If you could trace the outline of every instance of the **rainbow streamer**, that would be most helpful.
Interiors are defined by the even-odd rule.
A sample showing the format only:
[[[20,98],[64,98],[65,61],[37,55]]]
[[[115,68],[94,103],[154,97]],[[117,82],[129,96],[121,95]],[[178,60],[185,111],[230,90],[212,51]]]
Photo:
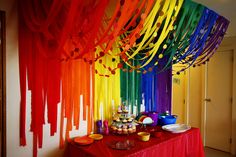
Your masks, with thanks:
[[[130,107],[130,113],[141,113],[141,104],[145,105],[145,111],[152,111],[163,112],[171,109],[171,69],[173,64],[182,64],[184,68],[175,73],[179,74],[189,67],[204,64],[215,52],[223,39],[229,24],[228,20],[202,5],[189,0],[167,0],[163,1],[147,0],[134,1],[128,0],[118,0],[114,6],[114,1],[108,0],[99,0],[95,2],[91,0],[75,0],[45,1],[39,2],[27,0],[24,4],[19,2],[19,56],[21,101],[20,106],[20,145],[26,146],[26,89],[30,90],[32,94],[31,109],[31,126],[30,130],[33,134],[33,156],[37,157],[37,148],[41,148],[43,144],[43,126],[45,122],[45,107],[48,111],[48,122],[51,126],[49,134],[54,135],[57,131],[57,122],[60,118],[60,147],[64,146],[65,139],[70,140],[70,132],[74,126],[79,130],[80,113],[84,114],[82,119],[87,121],[87,135],[96,130],[94,123],[98,120],[111,120],[116,108],[122,103]],[[57,118],[58,103],[61,102],[61,116]]]

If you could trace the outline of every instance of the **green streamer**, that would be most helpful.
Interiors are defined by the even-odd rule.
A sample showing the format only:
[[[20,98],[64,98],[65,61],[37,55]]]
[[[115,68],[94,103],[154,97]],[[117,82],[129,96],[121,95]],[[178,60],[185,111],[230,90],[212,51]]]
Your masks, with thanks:
[[[140,112],[141,98],[141,73],[139,73],[132,69],[127,65],[124,62],[124,66],[123,69],[120,70],[120,85],[121,91],[120,91],[122,102],[126,104],[124,105],[131,105],[131,111],[134,112],[133,109],[134,105],[136,105],[136,100],[137,102],[137,107],[138,113]],[[134,61],[131,63],[135,66],[138,65],[138,61]]]

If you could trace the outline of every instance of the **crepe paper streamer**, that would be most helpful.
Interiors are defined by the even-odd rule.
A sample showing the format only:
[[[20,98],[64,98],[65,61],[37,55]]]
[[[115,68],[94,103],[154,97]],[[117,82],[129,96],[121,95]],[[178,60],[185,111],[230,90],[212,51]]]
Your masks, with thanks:
[[[157,88],[155,96],[157,96],[157,112],[160,113],[164,113],[166,111],[170,111],[171,113],[171,109],[172,91],[172,69],[169,69],[164,72],[158,74],[157,76],[156,85],[157,83]],[[162,61],[165,62],[165,60]]]
[[[157,95],[156,95],[158,90],[160,90],[157,87],[157,75],[155,71],[156,70],[153,70],[146,73],[142,73],[142,87],[142,92],[144,96],[145,111],[147,112],[152,111],[157,112]],[[150,68],[149,65],[145,68]]]
[[[212,29],[211,33],[210,34],[211,38],[208,38],[206,43],[203,49],[202,55],[195,60],[197,61],[193,64],[197,64],[199,65],[208,61],[211,56],[212,56],[219,46],[222,40],[223,40],[223,36],[224,36],[229,24],[229,21],[223,17],[222,16],[218,16],[217,20],[215,24]]]
[[[41,148],[43,143],[43,129],[45,112],[47,107],[48,115],[47,119],[50,126],[50,135],[54,135],[57,131],[57,116],[58,104],[61,100],[60,133],[60,148],[65,144],[64,136],[70,141],[69,133],[74,125],[79,130],[80,116],[80,110],[83,114],[83,120],[87,120],[87,135],[94,130],[94,121],[98,119],[110,119],[115,106],[122,102],[133,110],[135,104],[140,112],[141,96],[142,92],[146,110],[155,110],[161,112],[169,110],[171,95],[170,88],[171,82],[170,77],[172,64],[182,64],[186,66],[180,72],[192,65],[204,64],[214,53],[221,42],[229,24],[228,20],[209,9],[201,5],[188,0],[174,0],[158,1],[150,0],[135,1],[121,0],[116,3],[114,11],[107,13],[107,7],[113,4],[108,0],[89,1],[79,0],[73,0],[45,1],[41,2],[26,0],[24,4],[19,2],[19,51],[20,85],[21,96],[20,109],[20,146],[26,146],[26,119],[26,90],[31,91],[31,121],[30,130],[33,134],[33,156],[37,157],[37,148]],[[141,81],[148,81],[148,86],[141,86]],[[104,114],[98,113],[101,107]],[[82,102],[83,110],[79,107]],[[66,127],[65,136],[63,131]],[[66,117],[66,123],[63,122]],[[121,84],[112,82],[120,82]]]
[[[215,12],[211,11],[212,10],[205,9],[204,12],[203,16],[202,16],[200,21],[194,33],[190,38],[190,44],[187,51],[181,56],[179,60],[184,64],[188,64],[185,68],[180,71],[182,71],[184,70],[193,64],[193,62],[198,58],[196,57],[200,56],[203,51],[203,48],[207,39],[208,35],[209,35],[214,24],[215,23],[218,16]]]
[[[31,122],[31,130],[33,133],[33,156],[37,156],[37,148],[42,146],[42,138],[44,119],[45,107],[47,107],[48,113],[48,123],[50,123],[50,134],[53,135],[57,130],[57,105],[60,100],[61,65],[61,62],[70,62],[70,65],[63,65],[64,70],[62,74],[69,73],[68,77],[63,76],[64,83],[62,84],[65,98],[64,98],[62,103],[61,124],[61,131],[63,128],[64,116],[69,117],[66,125],[67,133],[71,129],[72,117],[70,111],[74,110],[74,124],[78,129],[79,123],[79,119],[78,119],[80,110],[78,104],[80,95],[76,95],[80,90],[82,95],[83,93],[86,104],[83,108],[88,108],[88,115],[92,115],[90,113],[93,108],[93,98],[89,98],[90,89],[90,85],[87,83],[83,90],[75,82],[82,79],[82,75],[74,73],[72,74],[65,69],[75,66],[70,60],[78,56],[78,52],[83,52],[86,47],[86,53],[93,50],[96,36],[102,26],[101,24],[101,19],[95,16],[103,17],[104,11],[109,1],[100,1],[94,5],[93,1],[74,0],[70,1],[61,0],[56,2],[51,2],[47,1],[43,2],[29,1],[28,0],[24,4],[19,2],[19,17],[20,21],[19,26],[19,52],[21,95],[20,145],[26,146],[25,127],[26,101],[26,89],[30,90],[32,94],[31,109],[32,107]],[[88,132],[91,132],[91,122],[92,116],[88,116]],[[72,83],[66,80],[74,81],[73,77],[80,78]],[[89,69],[94,72],[93,66],[91,66]],[[76,84],[76,89],[70,84]],[[74,33],[79,34],[79,40],[78,36],[74,36]],[[65,42],[69,46],[65,49]],[[61,147],[63,144],[63,140],[61,140]],[[82,32],[82,33],[75,32],[75,30]],[[69,104],[73,100],[74,100],[73,104]],[[86,114],[84,114],[84,119],[86,118]],[[86,22],[89,18],[90,22]],[[94,77],[86,77],[89,79]],[[89,74],[85,76],[90,76],[90,72]],[[28,89],[26,86],[28,83]],[[63,137],[61,133],[60,137]]]
[[[28,78],[28,89],[32,91],[32,115],[31,130],[33,133],[33,156],[37,156],[37,148],[42,146],[42,129],[44,122],[45,105],[48,109],[48,121],[51,125],[50,134],[53,135],[57,130],[57,104],[60,100],[60,65],[59,61],[67,61],[69,59],[74,57],[69,50],[65,51],[63,46],[66,41],[70,41],[70,37],[68,40],[68,34],[73,34],[72,26],[76,19],[79,24],[78,26],[82,26],[81,24],[84,19],[81,15],[81,10],[86,11],[86,9],[82,9],[82,7],[87,7],[85,1],[71,1],[69,2],[61,0],[56,2],[48,3],[50,2],[43,2],[39,4],[31,1],[27,1],[19,4],[19,21],[21,21],[19,29],[19,36],[20,52],[19,56],[21,67],[20,65],[21,77],[21,109],[20,140],[20,145],[26,146],[25,128],[26,92],[26,73]],[[80,101],[75,98],[74,107],[72,104],[68,105],[74,98],[70,93],[77,93],[77,89],[72,89],[71,83],[68,83],[67,80],[73,80],[73,76],[69,75],[63,79],[65,81],[63,93],[67,97],[62,104],[61,123],[61,130],[63,129],[64,115],[64,111],[68,119],[66,129],[67,130],[66,134],[68,139],[68,131],[71,130],[72,116],[72,112],[68,112],[74,109],[74,126],[75,124],[77,129],[79,125],[79,111],[78,102]],[[102,8],[100,4],[104,3],[106,1],[100,1],[100,2],[93,11],[93,15],[103,14]],[[93,26],[99,26],[98,18],[92,22],[90,22],[93,31],[90,35],[96,34],[97,29]],[[91,113],[93,98],[90,101],[84,108],[88,107],[89,115],[93,114]],[[75,44],[76,49],[79,44],[89,48],[93,46],[87,46],[94,42],[87,42],[87,44],[82,43]],[[91,121],[92,117],[88,116],[88,132],[91,132]],[[85,101],[88,102],[88,96],[90,93],[86,90]],[[89,89],[90,89],[88,83],[84,89]],[[92,1],[89,1],[90,5],[94,5]],[[83,25],[83,27],[89,28],[88,25]],[[63,140],[61,140],[61,147],[63,144]],[[90,17],[87,13],[85,17]],[[64,69],[63,73],[68,72]],[[68,12],[63,10],[67,8]],[[89,40],[93,40],[90,36]],[[66,65],[70,67],[74,65]],[[49,69],[44,67],[49,66]],[[86,116],[84,113],[84,120]],[[61,133],[60,137],[63,137]]]
[[[204,8],[202,5],[189,1],[185,1],[181,9],[176,21],[176,27],[162,44],[162,48],[166,46],[166,48],[163,52],[163,50],[159,50],[158,54],[163,53],[163,56],[168,56],[168,60],[163,68],[163,69],[158,70],[161,72],[171,67],[173,62],[171,61],[176,62],[177,55],[180,50],[181,52],[180,47],[183,51],[184,50],[188,47],[189,43],[189,38],[193,32],[196,26],[199,21]],[[156,59],[158,61],[154,62],[153,66],[159,65],[157,64],[160,59]]]
[[[107,75],[110,77],[102,77],[96,73],[95,78],[95,93],[94,97],[95,101],[94,108],[94,121],[96,121],[100,119],[103,120],[105,119],[110,120],[112,119],[113,108],[117,108],[120,103],[120,74],[119,70],[116,70],[114,74],[110,75]],[[109,69],[113,69],[117,67],[117,63],[121,62],[118,56],[105,55],[105,56],[101,58],[101,65],[99,62],[95,62],[95,71],[98,71],[104,74],[109,73],[111,73]],[[115,54],[119,52],[119,49],[115,49],[111,52]],[[100,54],[100,48],[99,50],[98,48],[96,53]],[[108,68],[103,68],[105,64]],[[103,112],[99,110],[102,108]]]
[[[199,53],[201,53],[202,49],[203,46],[214,24],[218,16],[215,12],[211,11],[212,10],[205,9],[204,13],[199,24],[196,29],[194,33],[190,38],[190,45],[186,53],[185,54],[195,53],[194,54],[194,59],[197,58]],[[198,52],[195,51],[197,50]]]
[[[173,63],[175,64],[179,62],[183,64],[186,64],[191,61],[192,63],[189,63],[189,66],[186,66],[186,68],[181,70],[182,71],[186,69],[188,67],[193,64],[194,60],[198,57],[200,58],[204,58],[206,57],[202,57],[204,53],[203,51],[196,53],[195,52],[196,50],[193,51],[194,54],[193,60],[191,59],[190,59],[192,54],[193,55],[190,51],[186,51],[187,48],[191,46],[188,45],[191,45],[197,42],[190,42],[193,40],[188,40],[189,37],[193,38],[192,39],[196,38],[195,36],[200,34],[199,31],[199,29],[196,29],[194,33],[189,32],[187,33],[183,30],[182,32],[186,34],[187,34],[185,39],[186,40],[178,41],[176,43],[176,41],[168,46],[169,47],[165,52],[165,54],[169,54],[170,51],[175,52],[177,53],[172,53],[170,58],[168,62],[163,70],[171,66],[172,59],[174,58]],[[209,14],[204,12],[208,10],[207,9],[203,10],[205,8],[204,7],[196,3],[185,1],[185,5],[184,5],[182,10],[189,6],[197,6],[197,8],[195,7],[197,9],[191,9],[190,8],[191,12],[195,10],[197,11],[198,9],[198,13],[195,13],[190,16],[190,18],[188,18],[188,21],[192,21],[193,26],[189,25],[189,26],[185,24],[185,26],[187,26],[191,29],[186,29],[185,27],[185,30],[189,30],[196,27],[194,23],[197,23],[197,21],[194,17],[193,19],[194,16],[199,17],[201,17],[198,15],[207,15]],[[182,29],[180,28],[184,29],[181,24],[181,20],[177,25],[178,27],[175,33],[176,37],[177,36],[179,28]],[[206,38],[202,38],[202,40],[207,39],[204,41],[208,41],[210,40],[212,41],[213,36],[211,35],[210,35]],[[207,33],[204,33],[205,37],[208,35],[210,30],[211,32],[211,27],[206,26],[207,29],[208,27],[208,31],[205,32]],[[203,25],[203,20],[202,20],[198,22],[198,26],[197,28]],[[185,38],[180,34],[178,38],[178,40],[181,38]],[[216,19],[212,18],[209,18],[209,19],[214,21]],[[210,14],[214,14],[217,15],[212,11],[208,11],[212,13]],[[180,17],[182,20],[183,15]],[[203,16],[200,18],[203,19]],[[199,39],[198,37],[198,41],[200,41]],[[203,47],[207,47],[209,46],[205,46]],[[207,19],[207,18],[205,19],[206,21]],[[205,45],[207,44],[202,44]],[[170,46],[173,45],[175,46]]]
[[[132,1],[134,2],[128,1],[124,1],[124,4],[122,5],[122,9],[119,13],[120,15],[119,19],[116,23],[116,25],[114,31],[110,32],[112,33],[110,35],[109,33],[110,39],[111,40],[107,41],[107,45],[105,51],[103,52],[107,53],[110,49],[118,36],[120,31],[122,30],[126,23],[130,20],[138,5],[138,1]]]
[[[143,44],[145,40],[145,38],[149,38],[149,40],[153,40],[152,34],[153,34],[155,29],[157,29],[157,32],[160,27],[160,26],[157,27],[156,25],[161,25],[161,20],[162,22],[165,18],[162,17],[166,17],[165,12],[163,12],[167,10],[169,5],[171,4],[165,3],[165,5],[164,5],[162,10],[158,12],[161,12],[156,21],[158,21],[153,24],[149,23],[150,24],[145,26],[149,26],[149,32],[152,25],[153,27],[151,31],[150,35],[148,36],[148,32],[144,30],[143,32],[145,32],[145,35],[141,41],[141,44]],[[149,53],[149,52],[145,54],[143,59],[142,58],[140,59],[140,56],[138,56],[138,60],[143,60],[144,59],[148,57]],[[160,8],[160,4],[156,2],[156,4],[154,8],[157,10]],[[137,50],[133,50],[136,52],[137,55],[137,51],[138,52],[141,45],[138,43],[137,45],[139,46]],[[172,10],[173,8],[174,0],[173,2],[172,0]],[[146,43],[146,45],[150,43],[148,40]],[[153,15],[152,20],[154,20],[155,15],[154,17]],[[152,14],[154,15],[158,14],[156,13]],[[170,8],[169,15],[171,10]],[[176,7],[175,7],[176,9],[178,8]],[[151,34],[151,37],[148,37],[150,36]],[[138,67],[141,68],[141,66]],[[145,45],[144,48],[146,47]],[[149,17],[151,17],[150,15]]]
[[[151,73],[146,73],[148,74],[142,74],[142,93],[144,94],[145,106],[145,110],[146,112],[151,111],[156,111],[156,106],[157,106],[156,102],[156,97],[154,96],[154,92],[156,88],[155,80],[155,76]]]
[[[31,121],[30,130],[33,134],[33,156],[37,156],[37,148],[42,148],[43,138],[43,124],[45,124],[44,114],[45,112],[45,108],[46,106],[49,113],[48,118],[48,122],[51,128],[50,133],[52,136],[57,130],[57,105],[60,100],[60,64],[58,60],[50,60],[42,55],[37,48],[29,45],[33,45],[36,41],[37,37],[25,27],[25,25],[23,22],[22,16],[20,16],[19,31],[19,58],[20,68],[21,76],[20,74],[21,97],[21,101],[20,105],[21,109],[20,118],[20,145],[25,146],[26,144],[25,128],[26,104],[26,89],[30,90],[32,94],[31,101]],[[25,80],[27,76],[28,80]],[[25,85],[28,84],[28,87]]]
[[[120,53],[122,54],[127,51],[127,47],[131,47],[136,44],[135,42],[140,36],[140,32],[141,32],[147,15],[148,15],[152,8],[152,6],[154,3],[154,1],[152,0],[149,1],[147,1],[146,4],[145,9],[141,9],[143,8],[143,5],[144,1],[138,9],[136,9],[136,13],[134,18],[132,18],[128,24],[129,25],[125,27],[124,31],[123,31],[119,34],[122,35],[123,33],[128,36],[121,40],[121,42],[127,42],[123,44],[124,50]],[[127,35],[127,32],[129,32],[129,35]],[[144,10],[143,14],[142,11],[142,10]]]
[[[142,40],[141,44],[137,44],[136,47],[137,45],[139,46],[136,51],[135,51],[133,55],[137,54],[138,51],[141,50],[142,45],[143,45],[145,40],[150,36],[150,33],[149,32],[152,25],[151,22],[149,24],[151,25],[148,25],[146,21],[150,21],[150,16],[151,17],[154,18],[154,16],[152,15],[156,14],[154,15],[158,14],[158,12],[161,7],[161,3],[156,1],[155,5],[154,6],[146,20],[144,21],[146,22],[141,21],[141,27],[143,24],[143,28],[138,30],[139,31],[145,32],[144,40]],[[139,38],[142,34],[141,32],[137,32],[135,29],[135,34],[131,34],[132,36],[130,40],[127,40],[127,41],[129,45],[133,45],[135,42],[137,38],[137,35]],[[126,47],[124,46],[124,52],[127,51]],[[130,55],[126,53],[126,55],[128,55],[129,58],[128,59],[133,56],[129,56]],[[164,4],[166,4],[166,6],[170,3],[168,2]],[[140,23],[137,27],[139,28],[140,27]],[[142,14],[144,15],[148,15],[149,14]],[[143,20],[142,16],[141,19],[142,20]],[[127,44],[123,44],[125,45]]]
[[[213,55],[215,51],[222,39],[228,26],[229,22],[229,21],[223,18],[225,20],[215,20],[220,18],[219,17],[214,11],[213,11],[206,8],[205,9],[202,15],[201,20],[198,24],[198,26],[193,34],[190,39],[190,42],[188,50],[183,53],[184,49],[176,51],[180,53],[178,53],[178,58],[176,54],[176,59],[174,63],[177,63],[178,61],[183,64],[187,64],[187,66],[177,73],[183,71],[193,64],[197,64],[199,65],[204,62],[208,60]],[[193,49],[194,45],[196,47]],[[210,53],[212,55],[209,55],[209,51]],[[204,32],[204,36],[203,34],[202,32]],[[218,23],[221,22],[223,23]],[[197,36],[199,37],[194,37]]]
[[[116,41],[116,40],[121,34],[135,25],[135,21],[137,23],[138,14],[142,16],[142,19],[139,24],[140,24],[139,27],[136,27],[135,30],[140,30],[142,27],[144,21],[151,8],[152,4],[155,1],[151,0],[151,1],[144,0],[139,3],[139,1],[133,1],[135,2],[121,0],[121,1],[117,3],[115,10],[107,27],[110,30],[105,29],[104,37],[103,35],[99,40],[98,45],[103,49],[105,54],[109,53],[109,51],[112,47],[112,46]],[[146,5],[144,7],[144,4],[148,4]],[[134,17],[133,13],[134,14],[136,15]],[[106,26],[103,27],[106,28]],[[136,38],[138,38],[137,35]],[[129,45],[126,46],[129,47]]]
[[[134,45],[127,49],[126,45],[129,37],[132,30],[129,30],[129,33],[125,33],[121,36],[122,40],[124,46],[122,46],[127,56],[122,53],[121,57],[129,67],[131,62],[129,59],[134,60],[132,59],[141,61],[139,65],[135,67],[131,65],[131,68],[137,70],[145,72],[147,63],[150,64],[152,59],[156,61],[152,63],[152,68],[159,65],[157,64],[161,61],[164,56],[170,56],[165,66],[157,73],[159,73],[171,67],[172,63],[175,64],[180,62],[182,64],[188,64],[185,68],[180,71],[183,71],[190,66],[193,65],[197,58],[202,58],[200,59],[208,62],[210,55],[204,51],[208,49],[208,52],[212,52],[214,46],[207,41],[215,41],[215,48],[217,47],[222,39],[219,34],[215,30],[221,28],[218,20],[216,23],[216,19],[218,16],[214,11],[210,10],[203,6],[194,2],[190,1],[185,1],[177,17],[172,17],[175,23],[168,34],[166,38],[161,44],[155,55],[151,52],[158,44],[158,42],[151,42],[154,38],[150,35],[148,36],[149,32],[155,37],[159,37],[154,41],[158,41],[162,34],[166,24],[158,22],[158,27],[155,28],[161,28],[161,32],[159,34],[154,31],[150,31],[150,29],[145,30],[145,26],[143,29],[145,35],[140,34],[141,38]],[[225,19],[222,25],[224,28],[224,32],[225,32],[229,23],[228,20]],[[152,23],[146,26],[155,26],[155,20],[157,21],[160,19],[156,18]],[[152,12],[150,12],[150,16],[146,17],[146,21],[150,21]],[[218,28],[214,28],[215,25],[218,25]],[[211,51],[208,47],[211,45]],[[196,64],[200,64],[199,60]],[[194,40],[199,40],[195,43]],[[158,58],[153,57],[158,55]],[[187,18],[189,20],[183,20]],[[214,29],[214,33],[211,31]],[[166,2],[167,7],[168,2]],[[216,38],[216,33],[218,35]],[[144,68],[143,70],[139,68]]]
[[[63,49],[64,43],[68,40],[73,40],[74,45],[78,48],[80,53],[75,54],[80,57],[89,52],[94,50],[95,44],[95,40],[97,40],[100,30],[104,30],[102,22],[104,16],[105,10],[109,3],[109,0],[98,1],[95,5],[93,0],[86,1],[82,0],[75,0],[69,1],[61,0],[58,2],[35,2],[27,0],[24,4],[20,4],[19,9],[27,28],[39,35],[38,36],[37,46],[43,50],[47,49],[48,45],[54,45],[53,49],[54,53],[47,53],[47,51],[40,51],[47,57],[51,57],[60,59],[62,55],[65,57],[71,57],[67,54],[71,52],[71,50],[66,53]],[[59,19],[61,20],[54,20]],[[70,24],[73,23],[73,25]]]
[[[156,73],[165,66],[166,60],[168,58],[164,58],[160,63],[158,68],[156,68],[151,71],[144,74],[142,72],[142,92],[144,100],[143,104],[145,104],[145,111],[148,112],[155,112],[162,113],[166,111],[167,110],[171,111],[171,88],[172,90],[171,81],[172,69],[168,69],[167,71],[160,73]]]
[[[131,105],[131,109],[132,114],[134,111],[132,111],[135,104],[137,104],[138,112],[139,114],[140,112],[140,108],[141,100],[141,73],[137,73],[137,72],[130,68],[126,65],[124,65],[123,69],[120,70],[120,86],[121,97],[122,103],[126,106],[127,106]],[[138,64],[134,62],[133,65]]]
[[[62,97],[62,102],[61,115],[63,118],[61,119],[60,142],[60,147],[63,147],[64,143],[63,134],[63,126],[67,127],[66,128],[65,136],[68,141],[70,138],[69,133],[72,129],[72,126],[76,126],[77,129],[79,129],[80,105],[80,95],[83,95],[83,120],[87,120],[88,133],[89,135],[92,131],[92,123],[93,117],[92,113],[93,107],[93,97],[94,93],[93,89],[94,83],[94,70],[93,65],[87,64],[82,60],[80,59],[78,60],[74,60],[62,61]],[[64,118],[68,119],[67,120],[66,125],[64,125]],[[86,110],[88,110],[88,114],[86,114]],[[82,81],[77,81],[80,80]]]
[[[164,3],[163,10],[164,10],[162,14],[160,15],[164,14],[163,17],[167,17],[162,19],[162,15],[160,19],[162,20],[161,22],[165,19],[165,22],[161,32],[158,39],[157,40],[154,45],[154,48],[149,51],[148,58],[145,63],[141,64],[140,67],[141,68],[147,65],[154,57],[160,45],[166,37],[171,30],[173,30],[173,23],[175,20],[174,16],[175,18],[178,14],[178,13],[183,1],[178,1],[178,3],[175,1],[167,1]],[[145,41],[151,36],[152,32],[150,32],[151,28],[150,26],[155,26],[153,27],[160,29],[154,24],[155,17],[158,11],[157,9],[160,7],[155,7],[156,6],[160,5],[156,2],[156,5],[154,6],[153,13],[151,12],[149,16],[147,19],[150,17],[149,25],[148,23],[146,29],[145,34],[141,42],[139,43],[137,48],[132,55],[129,56],[129,59],[133,58],[136,54],[137,55]],[[127,64],[130,66],[127,61],[126,60],[126,64]],[[130,67],[134,68],[133,66]],[[157,21],[159,22],[158,19]],[[153,38],[152,36],[151,38]],[[172,16],[173,14],[173,17]],[[144,28],[145,30],[145,27]]]
[[[20,52],[19,56],[19,60],[20,78],[20,99],[21,97],[20,104],[20,144],[21,146],[25,146],[26,144],[26,107],[26,88],[27,88],[26,84],[26,80],[27,68],[26,68],[28,64],[27,59],[27,55],[30,50],[30,49],[29,45],[28,48],[26,45],[31,43],[26,42],[28,41],[23,39],[29,38],[31,34],[26,30],[22,28],[24,28],[20,17],[19,18],[19,36],[21,36],[22,38],[23,34],[26,38],[24,38],[20,40],[18,40],[19,44],[19,52]]]

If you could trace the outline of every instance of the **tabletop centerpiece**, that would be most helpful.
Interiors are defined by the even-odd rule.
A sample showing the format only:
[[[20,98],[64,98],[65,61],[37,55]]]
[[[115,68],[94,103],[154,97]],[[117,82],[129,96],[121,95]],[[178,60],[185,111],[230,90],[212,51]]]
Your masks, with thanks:
[[[113,114],[113,121],[111,125],[111,130],[114,134],[125,135],[131,134],[136,132],[136,125],[134,121],[134,115],[132,115],[129,111],[129,107],[123,104],[119,106],[118,107],[117,111]]]

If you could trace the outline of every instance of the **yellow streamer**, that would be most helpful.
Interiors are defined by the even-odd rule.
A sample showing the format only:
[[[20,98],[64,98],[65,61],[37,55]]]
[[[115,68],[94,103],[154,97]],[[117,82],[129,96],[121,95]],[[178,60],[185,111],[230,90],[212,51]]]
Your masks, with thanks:
[[[110,75],[110,77],[102,77],[97,74],[95,76],[95,94],[94,115],[94,121],[101,120],[106,120],[104,119],[111,121],[112,117],[113,106],[115,110],[120,103],[120,74],[119,70],[116,70],[116,72],[114,75]],[[104,68],[103,64],[107,66],[105,67],[115,68],[117,67],[117,63],[119,63],[119,57],[114,55],[115,56],[109,55],[105,55],[105,56],[101,58],[102,62],[103,63],[96,62],[95,64],[95,68],[99,73],[106,74],[110,73],[109,69]],[[117,54],[119,50],[118,48],[114,49],[113,50],[111,54]],[[96,53],[97,53],[98,55],[101,50],[98,49]]]
[[[143,31],[142,29],[141,34],[145,34],[142,40],[139,44],[136,45],[137,47],[135,51],[130,55],[127,53],[125,54],[130,58],[128,59],[133,59],[139,52],[141,50],[148,46],[147,45],[147,44],[144,45],[145,42],[149,44],[153,39],[155,37],[150,37],[154,34],[153,33],[158,31],[159,29],[160,28],[156,26],[158,22],[159,23],[165,22],[161,33],[156,43],[152,46],[155,46],[149,51],[150,55],[148,60],[143,64],[139,67],[141,68],[145,66],[149,63],[150,63],[158,51],[160,47],[160,46],[167,36],[173,29],[173,25],[175,20],[183,3],[183,0],[176,1],[170,0],[165,1],[165,2],[163,7],[160,7],[160,3],[158,0],[155,4],[152,10],[148,16],[145,21]],[[158,17],[157,21],[153,25],[155,18],[156,14],[160,13],[162,11],[163,15]],[[125,63],[131,67],[131,68],[135,68],[134,66],[130,65],[128,61]],[[147,58],[146,56],[143,58]],[[162,8],[162,10],[159,9]]]

